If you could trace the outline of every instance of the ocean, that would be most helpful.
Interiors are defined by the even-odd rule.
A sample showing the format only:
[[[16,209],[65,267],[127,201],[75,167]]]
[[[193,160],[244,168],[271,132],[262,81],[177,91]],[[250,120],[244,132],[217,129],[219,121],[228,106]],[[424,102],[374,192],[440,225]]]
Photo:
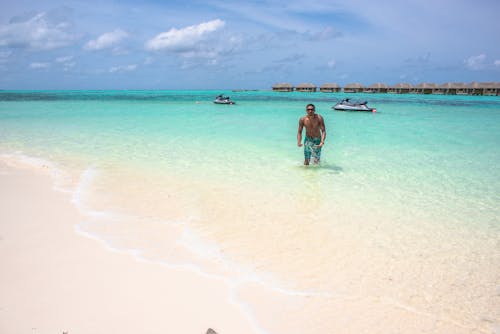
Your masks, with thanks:
[[[71,193],[74,203],[88,218],[75,227],[77,232],[100,241],[104,247],[133,255],[137,259],[226,281],[232,298],[258,333],[375,333],[498,333],[500,329],[500,97],[466,96],[276,92],[266,91],[0,91],[0,158],[27,162],[52,170],[58,189]],[[308,103],[314,103],[325,121],[327,135],[319,166],[303,166],[303,150],[296,145],[298,121]],[[377,113],[335,112],[331,107],[346,96],[354,100],[367,100]],[[229,95],[236,105],[217,105],[212,102],[217,94]]]

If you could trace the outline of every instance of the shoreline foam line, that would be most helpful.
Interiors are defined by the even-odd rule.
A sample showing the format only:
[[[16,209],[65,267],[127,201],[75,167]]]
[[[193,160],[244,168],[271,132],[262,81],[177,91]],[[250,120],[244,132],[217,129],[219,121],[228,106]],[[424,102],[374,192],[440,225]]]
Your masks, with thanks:
[[[213,255],[227,267],[239,274],[237,278],[232,279],[221,275],[207,273],[197,263],[189,263],[173,264],[163,260],[151,260],[143,255],[143,250],[139,249],[122,249],[112,246],[111,243],[101,236],[88,232],[83,229],[83,222],[75,226],[75,232],[82,236],[98,242],[102,244],[106,250],[113,252],[132,256],[134,260],[139,262],[163,266],[173,270],[179,270],[188,271],[207,279],[219,280],[223,282],[227,285],[229,293],[228,302],[238,307],[257,333],[262,334],[271,334],[264,330],[260,325],[247,304],[236,296],[238,289],[247,284],[257,284],[280,294],[292,297],[314,297],[331,298],[332,294],[327,292],[305,291],[299,291],[287,289],[268,283],[257,274],[244,269],[240,266],[225,258],[218,249],[216,245],[204,245],[200,237],[188,227],[186,222],[182,222],[166,223],[182,227],[182,234],[180,240],[176,240],[176,244],[181,245],[193,254],[201,259],[213,261]],[[99,218],[102,219],[112,219],[126,218],[121,215],[93,210],[87,207],[83,202],[85,195],[85,189],[89,188],[94,180],[98,175],[97,169],[92,166],[83,171],[76,188],[72,197],[72,201],[82,215],[87,216],[91,219]],[[207,249],[210,249],[209,255],[205,256]]]
[[[41,332],[118,332],[126,334],[135,334],[139,327],[153,334],[170,330],[183,332],[183,328],[194,333],[193,329],[204,327],[209,324],[216,328],[226,328],[225,332],[237,332],[239,327],[244,334],[254,333],[241,311],[226,301],[228,294],[226,284],[203,279],[189,273],[168,271],[157,265],[139,265],[139,261],[135,261],[103,251],[102,247],[96,247],[95,240],[81,237],[74,229],[83,218],[68,195],[52,188],[53,180],[48,173],[20,166],[13,166],[0,160],[3,206],[0,214],[2,259],[2,300],[0,307],[0,326],[5,332],[28,331],[33,328]],[[218,306],[211,309],[210,304],[212,300],[218,300]],[[129,251],[133,257],[141,259],[136,252]],[[122,317],[126,313],[137,317]],[[194,290],[201,294],[189,294]]]
[[[211,255],[217,255],[217,259],[232,271],[238,273],[238,277],[233,279],[220,275],[205,272],[198,263],[189,263],[174,264],[161,260],[151,260],[143,255],[143,250],[135,248],[127,249],[121,249],[113,246],[106,238],[89,232],[84,229],[84,224],[97,219],[111,220],[130,219],[122,214],[93,210],[84,203],[87,190],[99,175],[98,167],[94,166],[87,167],[81,174],[74,189],[70,190],[56,185],[62,182],[60,178],[66,174],[54,163],[41,158],[30,157],[21,152],[13,154],[1,154],[0,158],[14,169],[23,166],[30,168],[41,168],[52,180],[53,190],[64,193],[70,194],[70,202],[82,216],[89,219],[76,224],[73,228],[74,233],[101,244],[104,250],[114,253],[131,256],[136,262],[158,265],[169,269],[190,272],[206,279],[222,281],[227,286],[228,296],[227,302],[237,307],[255,331],[260,334],[271,334],[262,328],[247,303],[237,297],[237,291],[246,284],[255,284],[260,285],[272,291],[285,295],[295,297],[307,297],[320,296],[324,298],[330,298],[331,294],[313,292],[288,290],[267,282],[256,274],[224,258],[214,245],[211,246]],[[190,229],[185,222],[170,222],[166,224],[182,227],[183,231],[181,240],[175,242],[200,259],[212,261],[211,256],[202,256],[207,248],[198,236],[194,236],[195,232]],[[196,245],[192,243],[201,243],[201,245]]]
[[[122,249],[113,247],[109,241],[102,237],[84,230],[83,225],[90,220],[97,219],[124,219],[123,215],[116,214],[102,211],[93,210],[86,206],[83,201],[84,194],[86,190],[92,183],[98,174],[97,168],[93,166],[89,167],[82,172],[78,183],[73,191],[57,186],[59,179],[63,173],[59,169],[56,164],[41,158],[32,157],[28,156],[21,152],[5,153],[0,154],[0,160],[13,169],[23,168],[31,169],[35,168],[50,177],[53,190],[67,194],[71,194],[70,198],[70,202],[84,217],[88,217],[89,220],[78,223],[73,226],[74,233],[90,240],[100,243],[104,250],[119,254],[123,254],[131,256],[135,261],[143,263],[158,265],[171,270],[180,270],[190,272],[207,279],[213,279],[222,281],[229,286],[231,282],[222,276],[205,273],[198,265],[186,263],[182,264],[171,264],[164,261],[153,261],[141,256],[143,250],[137,249]]]

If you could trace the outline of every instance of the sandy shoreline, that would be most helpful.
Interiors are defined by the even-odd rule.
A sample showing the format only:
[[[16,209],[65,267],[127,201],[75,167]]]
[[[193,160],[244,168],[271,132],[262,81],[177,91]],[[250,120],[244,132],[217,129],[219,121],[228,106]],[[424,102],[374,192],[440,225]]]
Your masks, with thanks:
[[[178,242],[190,242],[177,235],[181,231],[169,225],[141,222],[130,231],[114,229],[110,237],[101,239],[99,233],[86,232],[85,224],[92,220],[81,198],[85,185],[75,185],[75,174],[66,185],[66,173],[48,162],[23,156],[4,155],[0,161],[0,333],[182,333],[205,334],[210,327],[220,334],[323,333],[444,333],[462,334],[475,333],[499,333],[497,304],[498,291],[492,296],[496,272],[493,259],[487,257],[467,255],[468,249],[481,250],[480,246],[461,244],[464,253],[455,256],[462,264],[455,266],[440,261],[432,268],[427,257],[424,262],[403,258],[399,264],[393,261],[392,275],[384,280],[380,278],[387,266],[380,265],[365,276],[360,276],[356,270],[349,272],[350,266],[366,264],[352,253],[339,272],[331,271],[330,280],[337,282],[334,290],[295,290],[272,284],[238,267],[239,263],[210,261],[210,256],[197,259],[179,251]],[[147,245],[162,254],[168,254],[172,264],[161,257],[142,256],[137,245],[113,248],[109,241],[122,237],[126,232],[143,236]],[[296,265],[326,271],[329,263],[320,263],[315,267],[298,259]],[[366,261],[386,263],[388,259],[380,254],[369,253]],[[467,302],[459,305],[472,310],[467,312],[449,302],[450,298]],[[410,265],[423,270],[428,266],[427,274],[414,275]],[[415,277],[416,285],[408,279],[398,278],[399,272]],[[304,271],[313,279],[319,277],[318,271]],[[255,253],[267,261],[272,254]],[[398,279],[408,286],[394,286]],[[363,254],[364,247],[352,248]],[[208,201],[207,206],[214,207],[218,204]],[[316,240],[305,235],[305,241]],[[342,243],[335,243],[341,251]],[[206,252],[205,247],[196,251]],[[141,200],[136,196],[129,200]]]
[[[229,288],[225,282],[198,275],[192,272],[168,268],[155,264],[136,261],[131,255],[107,251],[97,241],[75,234],[75,226],[85,219],[70,202],[70,195],[54,190],[51,177],[42,169],[12,167],[0,162],[0,278],[0,332],[9,333],[204,333],[211,327],[219,333],[256,333],[250,321],[241,310],[241,306],[231,302]]]

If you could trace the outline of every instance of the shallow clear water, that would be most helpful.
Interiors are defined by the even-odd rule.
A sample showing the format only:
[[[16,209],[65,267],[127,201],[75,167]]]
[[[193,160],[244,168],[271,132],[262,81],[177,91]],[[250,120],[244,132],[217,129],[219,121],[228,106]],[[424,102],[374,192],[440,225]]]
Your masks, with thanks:
[[[202,273],[254,283],[289,297],[300,291],[321,296],[315,307],[324,309],[326,319],[334,319],[335,301],[359,310],[378,299],[392,300],[383,307],[411,310],[412,317],[423,314],[432,321],[429,332],[438,332],[444,322],[455,332],[468,332],[477,327],[486,332],[498,324],[500,267],[500,97],[490,97],[369,94],[350,95],[377,108],[377,114],[337,112],[330,109],[345,94],[305,93],[182,91],[76,91],[26,92],[0,91],[0,150],[6,154],[16,152],[52,161],[73,175],[73,189],[78,189],[80,204],[90,212],[106,212],[108,216],[90,219],[78,228],[119,249],[134,249],[147,258],[164,263],[196,265]],[[320,166],[303,167],[303,150],[296,145],[297,120],[305,113],[305,105],[311,101],[325,120],[327,135]],[[281,331],[254,310],[255,321],[264,332]],[[231,96],[237,105],[214,105],[211,100],[220,93]],[[335,329],[335,320],[323,325],[319,315],[315,325],[318,333]]]

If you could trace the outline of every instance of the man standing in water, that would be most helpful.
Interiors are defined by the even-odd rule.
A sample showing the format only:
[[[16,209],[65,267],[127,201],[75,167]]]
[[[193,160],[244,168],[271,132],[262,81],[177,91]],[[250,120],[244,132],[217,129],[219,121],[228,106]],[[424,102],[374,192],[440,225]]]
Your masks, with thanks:
[[[314,164],[318,164],[320,162],[321,150],[326,137],[326,131],[323,117],[320,115],[315,113],[315,106],[312,104],[307,104],[306,109],[307,115],[300,118],[299,122],[297,138],[297,145],[301,148],[304,144],[304,165],[308,165],[312,155]],[[305,126],[306,130],[306,135],[303,145],[302,142],[302,131]]]

